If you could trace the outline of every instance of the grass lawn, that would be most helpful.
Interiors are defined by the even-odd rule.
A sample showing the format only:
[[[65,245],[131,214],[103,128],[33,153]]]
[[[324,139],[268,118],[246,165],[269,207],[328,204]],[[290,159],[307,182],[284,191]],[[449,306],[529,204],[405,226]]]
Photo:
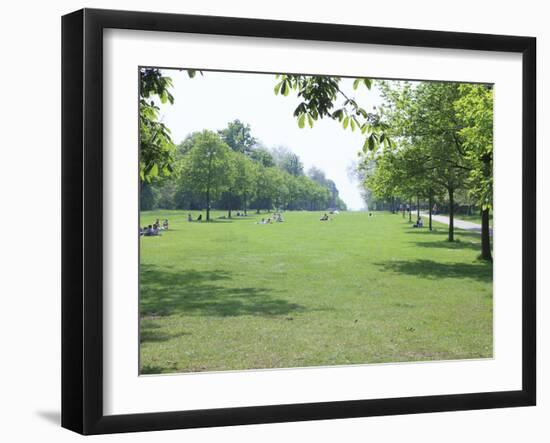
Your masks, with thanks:
[[[414,229],[399,215],[376,213],[372,218],[363,212],[343,212],[328,222],[319,222],[320,213],[302,212],[284,212],[285,223],[259,225],[254,222],[266,215],[198,223],[187,223],[187,211],[154,211],[141,213],[141,225],[152,223],[157,218],[169,218],[171,228],[160,237],[141,237],[140,300],[140,373],[159,373],[270,368],[492,357],[493,352],[492,265],[478,260],[480,234],[457,230],[456,243],[446,243],[446,226],[435,223],[435,230]],[[213,211],[214,218],[222,213]]]

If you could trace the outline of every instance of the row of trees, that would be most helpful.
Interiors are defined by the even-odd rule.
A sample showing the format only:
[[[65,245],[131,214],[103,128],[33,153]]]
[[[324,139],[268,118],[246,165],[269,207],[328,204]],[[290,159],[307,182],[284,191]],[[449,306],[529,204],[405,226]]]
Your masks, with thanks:
[[[191,134],[177,147],[175,157],[172,164],[173,170],[169,177],[142,184],[141,201],[142,210],[158,207],[169,209],[206,209],[206,219],[210,220],[210,208],[227,210],[227,215],[230,219],[233,210],[238,209],[246,213],[251,208],[257,211],[275,208],[290,210],[323,210],[329,208],[346,209],[344,202],[339,198],[337,189],[333,181],[327,179],[322,171],[312,167],[306,176],[302,163],[298,156],[286,148],[278,148],[272,151],[262,147],[252,135],[249,126],[235,119],[226,128],[215,133],[207,130]]]
[[[339,123],[344,130],[359,131],[364,135],[364,149],[372,150],[381,144],[389,144],[390,140],[384,123],[376,112],[369,112],[342,88],[342,77],[334,76],[282,74],[275,76],[276,80],[274,91],[276,95],[287,96],[292,93],[300,100],[293,113],[299,127],[303,129],[307,125],[312,128],[315,122],[322,119],[331,119]],[[140,68],[140,75],[140,179],[142,183],[151,183],[160,178],[169,176],[172,172],[176,147],[171,138],[170,131],[159,119],[159,108],[154,100],[173,104],[174,98],[170,91],[173,81],[158,68]],[[255,145],[255,140],[239,132],[239,126],[229,126],[224,136],[224,140],[233,150],[238,142],[242,152],[246,154],[261,156],[265,151],[257,150],[253,153],[251,148]],[[364,88],[371,90],[373,83],[373,79],[358,77],[353,80],[353,90]],[[189,78],[193,78],[202,71],[181,69]]]
[[[416,85],[406,82],[380,82],[380,88],[385,103],[378,110],[381,121],[385,124],[393,142],[371,151],[365,150],[362,168],[366,176],[365,185],[372,191],[374,198],[388,202],[395,208],[396,202],[405,202],[419,206],[421,201],[427,201],[431,221],[431,212],[434,201],[446,200],[450,218],[448,240],[454,241],[454,213],[457,195],[466,195],[482,212],[482,258],[491,260],[489,213],[492,207],[493,176],[492,172],[493,152],[493,93],[491,85],[432,82],[422,82]]]

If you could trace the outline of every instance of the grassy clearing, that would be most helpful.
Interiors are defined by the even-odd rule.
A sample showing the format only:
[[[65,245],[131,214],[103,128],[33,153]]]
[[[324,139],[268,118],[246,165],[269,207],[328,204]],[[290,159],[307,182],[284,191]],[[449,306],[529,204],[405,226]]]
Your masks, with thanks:
[[[141,213],[141,225],[149,224],[156,218],[170,219],[170,229],[160,237],[141,237],[140,354],[141,373],[159,373],[289,367],[492,357],[492,265],[479,261],[479,234],[457,230],[457,242],[446,243],[447,227],[435,223],[435,231],[413,228],[398,215],[377,213],[372,218],[365,213],[341,213],[329,222],[319,222],[320,213],[294,212],[284,214],[285,222],[271,225],[254,224],[263,215],[204,223],[187,223],[187,211],[156,211]]]

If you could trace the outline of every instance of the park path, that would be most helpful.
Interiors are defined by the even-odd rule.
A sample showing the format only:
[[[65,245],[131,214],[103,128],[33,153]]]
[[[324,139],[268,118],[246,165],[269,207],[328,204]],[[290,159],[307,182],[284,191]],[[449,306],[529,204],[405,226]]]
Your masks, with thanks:
[[[465,230],[481,233],[481,225],[479,224],[454,218],[454,227]],[[442,215],[432,215],[432,220],[441,223],[449,225],[449,217]],[[422,212],[421,215],[426,218],[428,218],[430,214]],[[493,228],[490,228],[490,235],[492,236],[493,232]]]

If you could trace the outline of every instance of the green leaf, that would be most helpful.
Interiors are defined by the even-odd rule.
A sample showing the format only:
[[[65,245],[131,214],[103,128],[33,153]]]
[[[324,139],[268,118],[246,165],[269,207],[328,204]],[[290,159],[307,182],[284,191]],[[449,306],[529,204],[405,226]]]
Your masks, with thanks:
[[[276,84],[274,90],[275,95],[278,95],[279,93],[283,82],[280,82]]]
[[[308,121],[310,128],[313,128],[314,120],[312,116],[308,113],[307,115]]]
[[[362,79],[358,78],[354,80],[353,85],[353,89],[356,90],[359,85],[361,81],[361,80]]]
[[[347,129],[349,122],[349,116],[346,116],[343,120],[342,122],[344,130],[345,129]]]
[[[343,110],[341,109],[337,109],[339,110],[334,111],[332,115],[332,118],[337,119],[340,121],[342,121],[343,115]]]
[[[149,177],[157,177],[158,175],[158,166],[156,163],[150,168],[149,173]]]
[[[364,81],[365,84],[368,89],[370,90],[372,86],[372,80],[367,78],[365,78]]]
[[[368,139],[368,149],[371,151],[373,151],[375,147],[374,136],[374,134],[371,134]]]
[[[290,81],[286,80],[285,81],[285,91],[284,95],[287,96],[289,95],[291,88],[291,86]]]
[[[351,129],[353,131],[355,131],[356,124],[354,118],[352,117],[350,121]]]
[[[305,122],[305,114],[303,113],[299,116],[298,120],[298,124],[299,128],[304,128]]]

